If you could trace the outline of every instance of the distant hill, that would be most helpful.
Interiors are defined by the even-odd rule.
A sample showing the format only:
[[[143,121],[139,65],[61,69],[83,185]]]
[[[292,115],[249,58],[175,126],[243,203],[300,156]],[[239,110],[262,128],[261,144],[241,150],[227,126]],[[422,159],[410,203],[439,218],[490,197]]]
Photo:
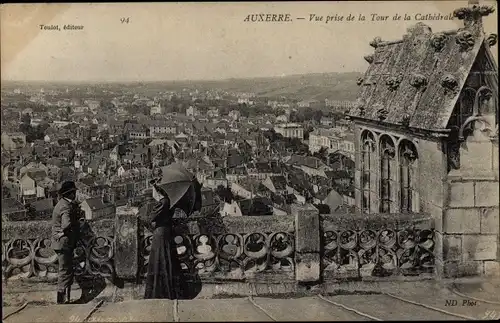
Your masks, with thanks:
[[[348,73],[321,73],[258,78],[239,79],[186,81],[130,82],[73,82],[69,83],[61,82],[10,82],[2,84],[2,88],[5,88],[29,84],[43,87],[47,90],[58,88],[62,86],[77,87],[104,87],[110,89],[117,88],[147,95],[154,95],[159,92],[166,91],[179,91],[184,88],[191,89],[206,90],[217,89],[229,92],[239,92],[254,93],[258,96],[263,97],[276,98],[282,96],[299,100],[306,100],[310,99],[323,100],[327,98],[331,100],[355,100],[359,89],[355,81],[363,74],[355,72]]]
[[[357,79],[362,76],[362,73],[353,73],[320,73],[314,74],[292,75],[280,77],[274,77],[243,79],[232,79],[217,81],[197,81],[175,82],[175,86],[181,86],[190,87],[195,86],[201,89],[217,88],[223,90],[233,92],[243,92],[254,93],[258,96],[271,97],[277,97],[282,96],[302,100],[310,99],[323,100],[326,98],[333,100],[355,100],[360,87],[356,83]],[[170,87],[165,83],[166,88]]]

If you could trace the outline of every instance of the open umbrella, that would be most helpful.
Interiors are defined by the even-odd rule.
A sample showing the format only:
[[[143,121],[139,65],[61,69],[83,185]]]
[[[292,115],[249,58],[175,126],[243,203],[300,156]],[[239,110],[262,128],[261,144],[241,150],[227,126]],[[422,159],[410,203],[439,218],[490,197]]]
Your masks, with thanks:
[[[170,208],[178,208],[183,210],[188,215],[201,209],[201,185],[198,181],[195,176],[180,164],[174,163],[162,168],[162,178],[155,180],[153,184],[166,194],[170,202]]]

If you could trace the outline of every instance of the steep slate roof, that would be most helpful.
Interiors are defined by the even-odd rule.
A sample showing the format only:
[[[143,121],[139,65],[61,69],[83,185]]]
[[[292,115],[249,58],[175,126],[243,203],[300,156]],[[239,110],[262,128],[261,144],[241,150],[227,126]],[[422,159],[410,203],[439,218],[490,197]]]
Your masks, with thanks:
[[[239,166],[244,164],[244,157],[238,154],[233,154],[227,157],[227,167],[230,168]]]
[[[206,188],[202,188],[201,192],[202,196],[202,206],[211,206],[217,204],[215,199],[214,192],[210,189]]]
[[[51,198],[44,198],[46,199],[37,200],[32,202],[30,206],[34,207],[37,212],[51,211],[54,208],[53,201]]]
[[[31,178],[36,181],[40,181],[44,180],[47,176],[47,174],[44,170],[36,169],[30,169],[27,171],[27,175]]]
[[[241,210],[243,215],[249,216],[272,215],[272,201],[267,198],[258,196],[251,199],[246,199],[238,201]]]
[[[271,176],[270,178],[273,183],[274,187],[278,190],[282,190],[286,189],[287,182],[285,177],[280,175],[281,176]]]
[[[103,202],[100,197],[96,197],[94,198],[90,198],[85,200],[85,201],[89,206],[92,211],[97,210],[103,209],[103,208],[107,207],[107,204],[103,203]]]
[[[166,144],[167,142],[167,140],[163,139],[153,139],[149,144],[149,146],[153,146]]]
[[[24,205],[16,199],[14,198],[8,198],[6,199],[2,199],[2,214],[6,214],[19,211],[24,211],[25,209]]]
[[[91,177],[84,177],[86,178],[81,178],[77,184],[76,182],[76,184],[78,188],[78,184],[83,184],[87,186],[91,187],[96,185],[95,180]]]
[[[486,56],[491,55],[488,47],[490,39],[485,36],[478,18],[471,18],[475,9],[482,16],[487,15],[489,10],[485,5],[455,10],[455,16],[465,20],[466,28],[447,32],[433,33],[431,28],[422,23],[418,23],[413,27],[408,29],[408,33],[401,41],[384,42],[378,37],[369,44],[375,48],[375,53],[364,58],[371,64],[363,78],[357,81],[361,87],[355,107],[348,113],[352,118],[376,121],[381,121],[381,116],[384,123],[403,125],[418,129],[433,130],[445,129],[461,90],[480,51],[484,48]],[[496,66],[492,66],[492,70],[496,71]]]
[[[306,156],[296,155],[292,155],[290,159],[288,161],[289,164],[301,166],[307,166],[307,167],[315,169],[319,169],[323,164],[320,159],[316,158],[317,157]]]

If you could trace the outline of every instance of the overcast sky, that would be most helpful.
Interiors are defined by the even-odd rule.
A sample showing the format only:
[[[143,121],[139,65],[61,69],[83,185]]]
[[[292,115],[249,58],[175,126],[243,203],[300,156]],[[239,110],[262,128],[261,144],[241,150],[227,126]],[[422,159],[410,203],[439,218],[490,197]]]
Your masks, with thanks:
[[[400,39],[408,27],[418,22],[413,19],[416,14],[448,14],[458,7],[467,5],[466,1],[439,1],[355,2],[280,3],[188,3],[70,4],[4,5],[2,9],[1,31],[2,53],[2,79],[17,80],[77,81],[103,81],[213,79],[286,75],[309,73],[365,71],[367,64],[362,57],[374,51],[368,44],[375,36],[381,36],[384,41]],[[289,23],[244,23],[245,16],[255,13],[289,13],[293,21]],[[357,18],[362,13],[368,19],[364,22],[309,22],[309,14],[328,16],[336,14],[346,16],[351,13]],[[38,26],[42,24],[63,24],[84,25],[83,31],[41,31]],[[424,21],[435,31],[455,29],[463,25],[460,20],[447,21]],[[485,32],[497,32],[497,12],[485,18]],[[372,13],[389,16],[389,22],[370,22]],[[412,21],[392,21],[395,13],[412,15]],[[122,17],[129,17],[129,23],[120,23]],[[296,20],[303,16],[306,20]]]

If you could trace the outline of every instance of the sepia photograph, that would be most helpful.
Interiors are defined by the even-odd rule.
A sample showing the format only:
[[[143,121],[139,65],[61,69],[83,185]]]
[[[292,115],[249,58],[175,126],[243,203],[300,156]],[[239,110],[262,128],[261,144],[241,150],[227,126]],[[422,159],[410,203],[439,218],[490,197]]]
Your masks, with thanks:
[[[500,264],[497,1],[487,0],[443,1],[366,1],[212,2],[20,3],[0,4],[2,315],[2,322],[159,322],[500,320]]]

